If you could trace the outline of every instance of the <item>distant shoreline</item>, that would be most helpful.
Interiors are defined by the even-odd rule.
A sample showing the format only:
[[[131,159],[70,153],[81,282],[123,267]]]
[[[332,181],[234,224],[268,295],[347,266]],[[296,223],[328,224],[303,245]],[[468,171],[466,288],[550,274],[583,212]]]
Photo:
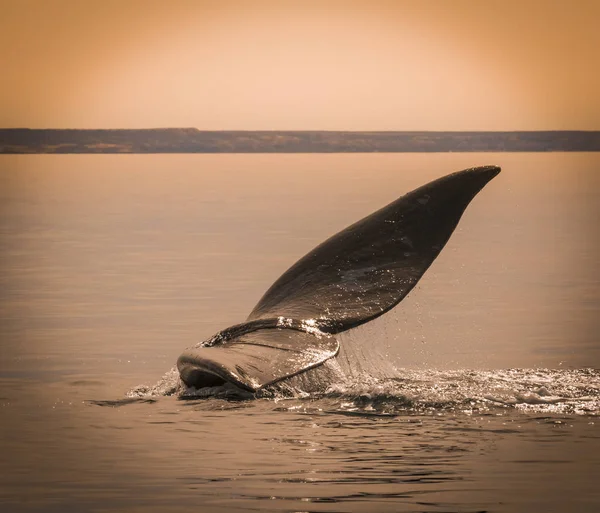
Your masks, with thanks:
[[[0,130],[0,154],[88,154],[185,153],[371,153],[376,152],[399,153],[456,152],[600,152],[600,131],[347,131],[247,131],[233,130],[209,131],[192,128],[115,129],[40,129],[15,128]]]

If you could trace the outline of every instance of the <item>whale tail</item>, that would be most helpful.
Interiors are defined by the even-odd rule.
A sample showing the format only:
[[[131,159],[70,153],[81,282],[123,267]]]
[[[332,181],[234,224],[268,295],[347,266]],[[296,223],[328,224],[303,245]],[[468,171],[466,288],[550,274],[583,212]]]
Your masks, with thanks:
[[[333,335],[360,325],[381,315],[395,306],[409,293],[433,262],[449,239],[469,203],[486,184],[501,171],[497,166],[485,166],[465,170],[442,177],[418,188],[334,235],[308,253],[283,274],[268,290],[254,308],[245,324],[225,330],[208,341],[183,353],[177,362],[181,377],[186,384],[197,388],[230,382],[250,391],[256,391],[265,386],[309,369],[336,355],[340,345]]]

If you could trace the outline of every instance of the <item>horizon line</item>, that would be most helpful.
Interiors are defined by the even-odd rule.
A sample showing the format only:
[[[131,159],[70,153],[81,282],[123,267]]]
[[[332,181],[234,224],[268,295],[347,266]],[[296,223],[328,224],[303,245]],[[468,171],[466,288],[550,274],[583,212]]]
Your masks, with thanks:
[[[500,130],[492,129],[464,129],[440,130],[418,129],[388,129],[384,130],[378,129],[274,129],[240,129],[232,128],[206,129],[187,126],[156,126],[152,127],[135,128],[129,127],[125,128],[121,127],[81,128],[73,127],[63,128],[49,127],[43,128],[21,127],[0,127],[0,131],[15,130],[76,130],[80,131],[93,130],[191,130],[202,132],[293,132],[323,132],[366,133],[478,133],[482,132],[489,133],[556,133],[567,132],[596,133],[600,132],[600,128],[596,129],[507,129]]]
[[[591,151],[600,152],[600,131],[565,130],[525,131],[409,131],[275,130],[202,130],[195,128],[174,128],[112,129],[0,129],[0,153],[242,153],[310,153],[411,152],[490,151]]]

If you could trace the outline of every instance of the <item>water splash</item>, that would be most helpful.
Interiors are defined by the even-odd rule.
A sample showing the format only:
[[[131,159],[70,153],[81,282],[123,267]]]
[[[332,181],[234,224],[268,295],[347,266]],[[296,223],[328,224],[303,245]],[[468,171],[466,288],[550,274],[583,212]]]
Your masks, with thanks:
[[[488,371],[474,370],[447,371],[427,370],[399,370],[395,378],[379,380],[364,376],[363,381],[352,381],[331,385],[324,396],[329,399],[336,398],[342,410],[360,410],[392,413],[409,410],[414,412],[433,411],[459,411],[465,413],[485,412],[513,408],[526,412],[557,414],[600,415],[600,371],[592,369],[558,370],[552,369],[512,369]]]
[[[155,385],[138,385],[127,392],[126,397],[133,399],[141,399],[165,396],[178,395],[185,386],[180,380],[179,373],[176,367],[174,366],[162,376],[162,377]]]
[[[600,369],[574,369],[568,370],[546,369],[462,370],[433,370],[395,369],[392,376],[375,376],[368,372],[346,371],[343,360],[333,359],[322,366],[268,387],[254,394],[240,389],[231,384],[197,389],[187,387],[181,381],[175,367],[166,373],[154,386],[140,385],[129,391],[127,397],[133,399],[146,399],[173,395],[181,399],[217,399],[240,400],[257,399],[281,401],[289,399],[310,400],[310,408],[344,413],[394,415],[399,413],[460,412],[467,414],[515,409],[524,412],[600,416]]]

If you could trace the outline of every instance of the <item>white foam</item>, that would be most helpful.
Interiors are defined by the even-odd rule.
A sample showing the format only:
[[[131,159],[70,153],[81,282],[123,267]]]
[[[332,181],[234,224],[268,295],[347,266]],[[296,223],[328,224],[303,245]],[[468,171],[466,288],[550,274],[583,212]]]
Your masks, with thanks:
[[[127,392],[128,398],[148,398],[173,395],[184,398],[267,399],[307,399],[328,401],[329,407],[343,409],[386,413],[404,411],[441,411],[452,410],[466,412],[502,410],[508,408],[529,412],[556,414],[600,415],[600,371],[592,369],[559,370],[553,369],[456,370],[451,371],[395,369],[388,366],[384,372],[373,373],[368,360],[356,353],[357,348],[346,343],[346,355],[326,361],[323,365],[282,381],[253,394],[228,383],[221,386],[193,389],[183,384],[175,367],[169,370],[154,386],[140,385]]]

